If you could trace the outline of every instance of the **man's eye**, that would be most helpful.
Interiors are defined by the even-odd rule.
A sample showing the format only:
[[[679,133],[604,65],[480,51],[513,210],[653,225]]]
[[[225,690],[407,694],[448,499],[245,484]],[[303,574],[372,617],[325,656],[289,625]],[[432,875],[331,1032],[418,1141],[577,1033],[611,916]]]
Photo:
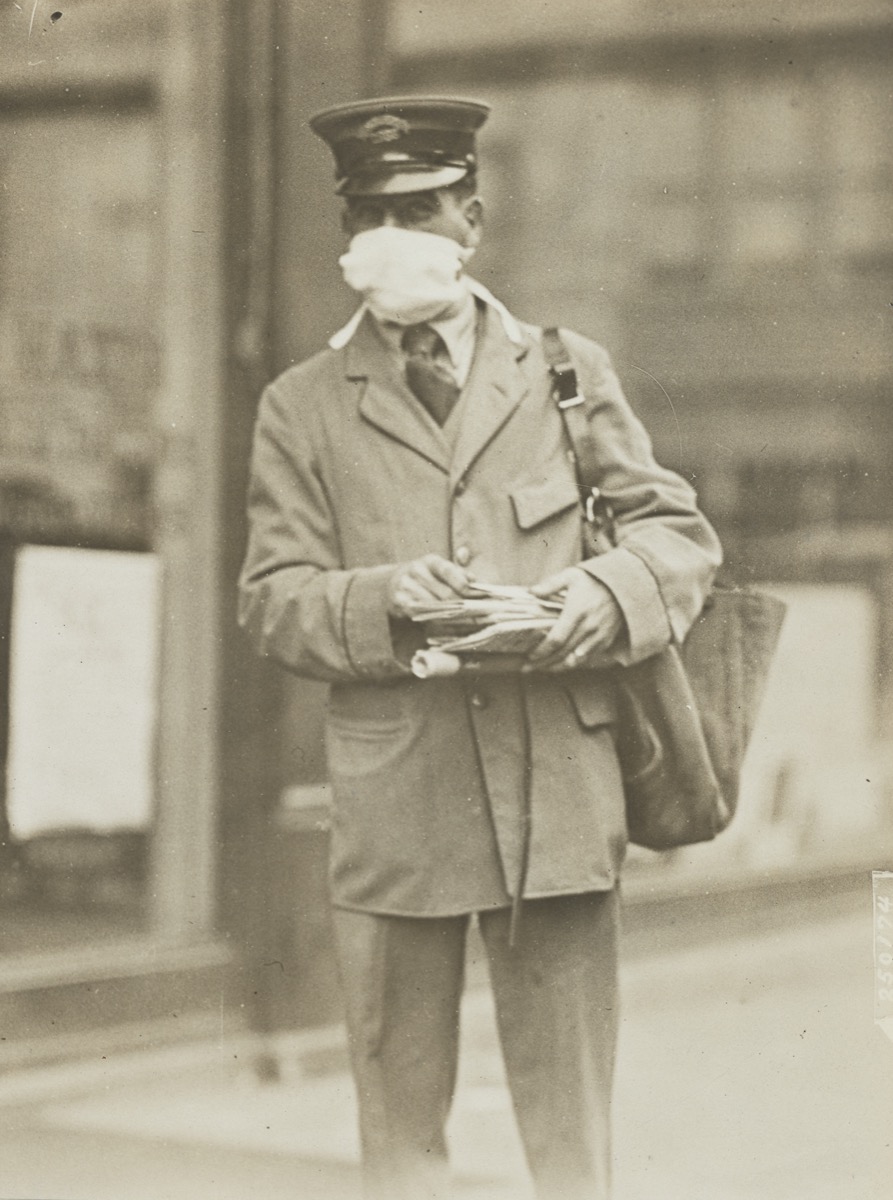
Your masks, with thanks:
[[[374,225],[381,224],[383,220],[383,216],[380,211],[370,206],[365,206],[355,211],[355,219],[359,222],[365,225]]]
[[[406,213],[406,218],[414,223],[420,223],[430,219],[435,212],[431,205],[420,203],[410,207]]]

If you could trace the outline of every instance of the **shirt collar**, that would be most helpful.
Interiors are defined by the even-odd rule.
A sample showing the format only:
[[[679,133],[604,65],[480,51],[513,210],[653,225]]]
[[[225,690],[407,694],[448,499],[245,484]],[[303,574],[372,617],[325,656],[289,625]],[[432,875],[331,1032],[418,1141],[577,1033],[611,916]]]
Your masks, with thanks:
[[[428,324],[439,333],[445,343],[454,367],[462,364],[464,348],[469,348],[468,359],[473,351],[476,323],[476,307],[473,296],[469,295],[458,313],[451,317],[431,320]]]

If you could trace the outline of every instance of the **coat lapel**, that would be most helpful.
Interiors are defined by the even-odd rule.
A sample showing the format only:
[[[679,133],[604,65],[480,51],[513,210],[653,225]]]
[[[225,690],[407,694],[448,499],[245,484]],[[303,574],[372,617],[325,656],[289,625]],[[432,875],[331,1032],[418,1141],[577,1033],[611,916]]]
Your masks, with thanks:
[[[504,425],[523,399],[530,387],[520,362],[528,352],[526,344],[517,344],[508,338],[499,315],[488,305],[478,336],[480,340],[464,397],[461,423],[450,469],[451,477],[454,483],[463,475]]]
[[[449,470],[450,451],[447,442],[407,386],[381,338],[374,329],[371,316],[367,315],[346,347],[346,376],[359,391],[359,410],[363,418],[389,436],[422,456],[447,474]]]

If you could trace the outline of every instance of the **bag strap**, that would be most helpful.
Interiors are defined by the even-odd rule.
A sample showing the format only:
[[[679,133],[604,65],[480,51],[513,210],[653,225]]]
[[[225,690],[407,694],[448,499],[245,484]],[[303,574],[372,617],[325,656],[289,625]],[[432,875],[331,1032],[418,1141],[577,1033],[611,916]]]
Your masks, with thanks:
[[[613,520],[611,511],[599,488],[600,474],[596,442],[586,415],[585,397],[580,392],[576,370],[557,327],[548,327],[542,331],[542,347],[552,378],[554,400],[563,422],[571,450],[589,538],[594,541],[593,550],[602,553],[613,547]]]

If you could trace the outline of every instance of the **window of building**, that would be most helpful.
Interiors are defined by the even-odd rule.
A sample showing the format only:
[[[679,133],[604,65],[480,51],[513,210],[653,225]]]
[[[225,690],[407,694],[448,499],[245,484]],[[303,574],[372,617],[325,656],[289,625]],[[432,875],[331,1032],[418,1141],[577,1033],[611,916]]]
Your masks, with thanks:
[[[839,260],[853,267],[893,257],[893,134],[890,117],[893,102],[888,65],[882,67],[869,64],[858,71],[839,67],[830,74],[828,85],[828,188],[831,245]]]
[[[706,202],[710,184],[703,172],[709,128],[709,111],[701,87],[657,86],[649,87],[644,96],[647,112],[635,187],[642,199],[641,244],[650,273],[671,277],[699,268],[703,265],[708,216]]]
[[[160,351],[156,321],[161,283],[160,175],[152,118],[136,106],[111,119],[99,110],[37,109],[7,116],[0,125],[2,243],[0,247],[0,381],[4,419],[0,437],[0,533],[4,660],[2,674],[5,776],[0,788],[0,895],[5,905],[0,953],[14,953],[139,931],[146,920],[146,883],[154,817],[155,716],[159,571],[152,549],[155,397],[159,385]]]
[[[745,78],[726,78],[718,117],[716,166],[718,218],[722,233],[718,246],[718,269],[732,283],[738,272],[799,263],[807,259],[821,231],[815,210],[820,188],[816,173],[816,128],[818,95],[811,79],[787,64],[779,64],[771,70],[753,72]]]

